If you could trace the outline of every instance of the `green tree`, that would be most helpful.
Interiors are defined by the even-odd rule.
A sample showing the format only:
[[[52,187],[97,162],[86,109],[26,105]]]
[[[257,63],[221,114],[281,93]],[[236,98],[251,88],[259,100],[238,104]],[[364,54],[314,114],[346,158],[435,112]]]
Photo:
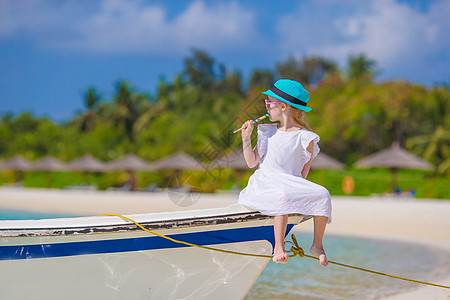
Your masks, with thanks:
[[[129,86],[126,82],[119,82],[117,85],[117,90],[113,100],[113,106],[112,119],[116,127],[124,131],[126,137],[130,140],[134,140],[133,130],[134,124],[139,117],[144,112],[149,108],[150,102],[149,96],[144,94],[135,93]]]
[[[2,154],[7,157],[10,157],[19,154],[29,159],[35,159],[47,155],[51,155],[58,156],[61,144],[65,142],[62,137],[62,127],[47,118],[34,118],[31,113],[25,112],[14,118],[3,118],[0,133],[8,137],[7,146]]]
[[[215,62],[213,58],[204,51],[198,49],[194,49],[192,55],[184,60],[185,65],[184,76],[190,84],[200,87],[202,89],[208,90],[214,88],[216,79],[216,75],[214,71]]]
[[[254,87],[261,88],[266,89],[264,88],[269,88],[274,82],[274,75],[271,71],[267,70],[261,70],[257,69],[252,72],[250,79],[250,88]]]
[[[432,162],[437,165],[436,169],[438,174],[450,176],[450,130],[445,130],[443,126],[438,126],[434,132],[430,134],[414,136],[407,140],[406,147],[416,150],[416,152],[420,153],[423,158]]]
[[[0,157],[5,157],[7,156],[10,149],[10,143],[13,137],[12,136],[12,131],[11,126],[12,120],[13,118],[11,114],[6,114],[2,116],[0,124]]]
[[[84,97],[86,110],[85,112],[81,114],[79,121],[80,130],[83,132],[91,132],[94,128],[96,124],[98,116],[97,115],[97,109],[100,98],[96,91],[94,87],[90,87],[86,92]]]
[[[358,79],[363,77],[367,77],[369,79],[373,79],[376,73],[375,66],[376,68],[376,61],[370,59],[364,54],[357,55],[350,55],[348,61],[348,75],[349,79]]]
[[[335,72],[337,68],[336,64],[332,61],[321,57],[314,56],[310,57],[304,57],[301,61],[291,57],[285,62],[277,64],[277,71],[281,78],[286,78],[299,81],[303,84],[310,85],[315,85],[325,78],[326,75]]]
[[[231,93],[235,95],[243,96],[242,86],[242,82],[240,73],[236,71],[230,73],[226,72],[225,71],[223,78],[219,84],[218,85],[219,93],[224,94],[229,94]]]

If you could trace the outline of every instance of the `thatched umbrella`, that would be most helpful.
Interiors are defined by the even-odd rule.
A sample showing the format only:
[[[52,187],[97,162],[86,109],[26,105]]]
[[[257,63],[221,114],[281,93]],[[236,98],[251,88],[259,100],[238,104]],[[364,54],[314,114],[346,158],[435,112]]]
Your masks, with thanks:
[[[318,154],[313,160],[311,164],[311,170],[315,170],[315,172],[317,172],[318,179],[318,183],[323,185],[325,182],[325,171],[323,170],[330,169],[341,169],[345,168],[345,165],[321,151]]]
[[[131,172],[131,171],[146,170],[153,170],[153,169],[149,163],[133,154],[128,154],[114,161],[110,162],[106,164],[106,169],[109,170],[123,170]]]
[[[405,150],[401,148],[398,142],[394,142],[391,147],[380,151],[370,155],[354,163],[357,168],[374,168],[378,167],[383,168],[390,168],[392,176],[392,190],[396,190],[396,183],[397,179],[396,177],[398,169],[419,169],[428,170],[433,169],[433,165],[427,161],[410,153]]]
[[[243,151],[244,150],[240,149],[228,155],[224,155],[219,157],[214,160],[209,164],[209,168],[215,169],[219,168],[220,169],[224,169],[229,168],[235,170],[235,174],[234,183],[233,189],[240,189],[240,183],[242,179],[244,172],[249,169],[244,157]]]
[[[154,162],[150,164],[151,169],[156,170],[174,170],[174,175],[170,177],[168,181],[168,185],[172,185],[174,181],[177,187],[181,187],[187,184],[184,182],[180,183],[179,179],[183,170],[205,170],[205,168],[201,163],[190,156],[182,152],[180,152],[170,155],[160,160]]]
[[[70,170],[73,170],[87,172],[102,172],[106,170],[107,169],[105,164],[91,155],[88,154],[80,158],[74,160],[70,162],[69,167]]]
[[[47,156],[33,163],[32,168],[34,170],[51,172],[49,171],[63,171],[68,170],[68,166],[64,163],[53,157],[49,156]]]
[[[8,169],[18,171],[25,171],[29,170],[33,167],[32,166],[31,162],[30,162],[19,155],[17,155],[5,161],[2,166],[3,169]]]
[[[205,169],[202,164],[190,156],[182,152],[178,152],[178,153],[168,156],[160,160],[154,162],[149,165],[152,170],[164,170],[162,169],[171,170],[178,170],[176,171],[185,170],[203,170]]]
[[[34,163],[33,162],[32,169],[34,170],[41,171],[45,171],[46,173],[46,186],[50,188],[52,182],[51,173],[53,171],[64,171],[68,170],[68,166],[64,163],[51,156],[48,156],[41,159]]]
[[[73,160],[68,166],[70,170],[79,171],[85,172],[84,173],[86,182],[89,183],[89,172],[103,172],[107,170],[106,165],[102,162],[99,160],[88,154],[80,158]]]
[[[141,170],[154,170],[149,163],[133,154],[129,154],[116,160],[111,162],[106,165],[107,170],[119,170],[128,171],[129,175],[128,185],[130,190],[135,190],[137,183],[137,179],[134,172]]]
[[[337,160],[333,158],[322,152],[319,152],[317,156],[314,159],[311,164],[311,169],[317,170],[322,169],[341,169],[345,168],[345,165]]]
[[[21,156],[17,155],[7,160],[1,165],[2,169],[11,170],[13,170],[15,174],[15,181],[18,182],[21,180],[23,171],[27,171],[31,169],[32,168],[32,164],[27,160]]]
[[[212,161],[209,165],[209,167],[213,169],[218,168],[229,168],[237,170],[245,170],[249,169],[244,157],[243,151],[244,150],[240,149],[228,155],[224,155],[219,157]]]

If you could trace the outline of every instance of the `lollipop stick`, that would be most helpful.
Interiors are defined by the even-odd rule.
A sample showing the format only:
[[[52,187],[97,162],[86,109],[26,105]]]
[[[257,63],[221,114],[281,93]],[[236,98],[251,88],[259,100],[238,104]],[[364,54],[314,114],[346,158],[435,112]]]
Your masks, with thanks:
[[[254,122],[252,123],[256,123],[266,118],[271,114],[268,113],[264,115],[252,121]],[[238,129],[233,132],[233,134],[243,129],[243,127],[242,127]]]

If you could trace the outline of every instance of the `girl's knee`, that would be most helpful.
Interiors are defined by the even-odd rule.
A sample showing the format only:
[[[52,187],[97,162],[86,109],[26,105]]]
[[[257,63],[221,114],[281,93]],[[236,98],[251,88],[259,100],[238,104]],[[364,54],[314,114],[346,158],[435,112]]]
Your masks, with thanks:
[[[329,200],[331,200],[331,196],[329,192],[326,188],[322,187],[318,193],[319,194],[321,198],[325,198]]]

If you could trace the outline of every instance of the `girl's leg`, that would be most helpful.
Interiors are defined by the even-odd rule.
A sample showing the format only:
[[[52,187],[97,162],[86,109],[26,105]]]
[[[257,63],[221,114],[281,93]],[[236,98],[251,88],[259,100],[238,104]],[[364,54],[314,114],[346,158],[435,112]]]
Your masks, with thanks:
[[[314,216],[313,221],[314,219],[314,238],[313,243],[310,249],[310,253],[318,257],[321,265],[326,266],[328,265],[328,261],[324,250],[323,247],[322,241],[324,234],[327,222],[327,217],[325,216]]]
[[[285,253],[284,246],[284,242],[286,230],[288,219],[288,215],[280,215],[274,217],[274,229],[275,243],[273,261],[277,263],[287,263],[289,257],[287,253]]]

